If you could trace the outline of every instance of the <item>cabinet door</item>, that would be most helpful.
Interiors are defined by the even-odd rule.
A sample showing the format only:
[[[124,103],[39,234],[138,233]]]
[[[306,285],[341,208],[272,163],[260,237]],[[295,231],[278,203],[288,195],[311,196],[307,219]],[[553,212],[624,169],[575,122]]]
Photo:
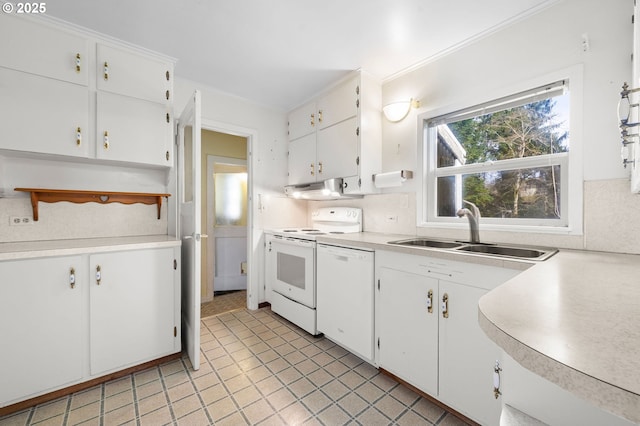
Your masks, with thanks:
[[[323,129],[353,117],[357,117],[359,106],[359,78],[356,77],[331,90],[328,94],[318,100],[318,119],[319,129]]]
[[[0,149],[6,149],[33,152],[84,157],[88,157],[88,145],[90,138],[88,124],[89,91],[86,87],[57,80],[50,79],[0,67],[0,115],[4,123],[0,127]]]
[[[15,17],[2,13],[0,17],[0,37],[3,41],[0,45],[0,66],[26,72],[37,75],[87,86],[88,82],[88,42],[85,38],[50,27],[41,23]],[[27,86],[26,91],[36,92],[35,90]]]
[[[291,141],[310,134],[315,133],[317,123],[316,106],[315,102],[311,102],[296,109],[290,112],[288,119],[288,132],[289,140]]]
[[[177,332],[174,317],[175,294],[174,289],[174,258],[173,249],[142,250],[99,254],[90,256],[90,372],[94,375],[127,367],[174,353],[175,336]]]
[[[448,318],[443,318],[441,305],[439,335],[440,356],[439,373],[439,399],[469,417],[483,424],[499,424],[501,400],[495,398],[493,391],[493,369],[496,360],[501,360],[501,352],[497,346],[486,337],[477,322],[479,298],[488,291],[486,290],[440,280],[440,304],[445,294],[448,298]]]
[[[319,131],[317,138],[317,162],[318,180],[358,175],[358,138],[357,119],[355,117]]]
[[[374,298],[373,253],[359,250],[338,248],[319,245],[317,249],[317,278],[316,282],[317,302],[317,329],[332,340],[340,344],[347,349],[372,362],[374,358],[373,347],[374,331],[373,320]]]
[[[97,93],[97,158],[120,161],[157,165],[169,167],[173,161],[170,151],[172,132],[171,118],[167,121],[168,110],[166,106],[125,96],[101,92]]]
[[[316,157],[316,136],[315,133],[290,142],[289,146],[288,167],[289,174],[287,182],[291,185],[315,182],[317,174]]]
[[[2,339],[2,350],[0,354],[0,405],[58,388],[81,379],[83,372],[83,359],[86,342],[83,332],[83,325],[86,321],[83,315],[83,296],[87,282],[81,278],[87,273],[81,256],[70,257],[0,262],[0,276],[2,280],[0,287],[0,335]],[[70,284],[73,268],[76,278],[74,288]]]
[[[172,97],[171,91],[172,64],[147,58],[134,53],[97,43],[97,81],[96,85],[98,90],[124,95],[163,104],[167,104]]]
[[[437,396],[438,386],[438,315],[437,304],[438,281],[432,278],[388,268],[382,266],[378,272],[379,283],[376,324],[378,328],[379,348],[378,356],[379,366],[433,396]],[[433,299],[433,310],[429,313],[428,304]],[[429,291],[433,293],[433,298],[429,298]]]

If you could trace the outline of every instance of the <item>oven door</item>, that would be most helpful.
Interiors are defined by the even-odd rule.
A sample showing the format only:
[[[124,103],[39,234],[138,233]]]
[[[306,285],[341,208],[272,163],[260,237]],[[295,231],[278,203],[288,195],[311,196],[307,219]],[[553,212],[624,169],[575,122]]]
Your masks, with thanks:
[[[311,241],[285,237],[274,236],[267,241],[270,260],[271,264],[268,270],[272,290],[288,298],[311,308],[315,308],[315,241]]]

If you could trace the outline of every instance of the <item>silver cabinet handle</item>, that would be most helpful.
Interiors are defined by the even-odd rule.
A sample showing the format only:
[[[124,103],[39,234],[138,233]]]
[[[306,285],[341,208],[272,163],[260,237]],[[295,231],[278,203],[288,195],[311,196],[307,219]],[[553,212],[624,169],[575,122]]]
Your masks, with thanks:
[[[76,280],[76,275],[75,270],[72,266],[70,269],[69,278],[69,280],[70,288],[73,289],[75,288]]]
[[[95,274],[97,286],[101,284],[101,269],[100,265],[97,265],[96,268],[96,274]]]

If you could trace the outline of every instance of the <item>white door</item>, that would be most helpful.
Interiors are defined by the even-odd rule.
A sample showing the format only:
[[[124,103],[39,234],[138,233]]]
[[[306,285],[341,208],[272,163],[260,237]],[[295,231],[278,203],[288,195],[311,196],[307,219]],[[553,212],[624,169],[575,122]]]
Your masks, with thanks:
[[[207,168],[208,180],[208,216],[209,253],[207,260],[210,266],[210,271],[212,294],[220,291],[247,290],[247,175],[246,160],[222,157],[208,156]]]
[[[200,312],[201,290],[201,183],[200,176],[201,170],[201,108],[200,93],[195,91],[190,101],[183,112],[178,122],[178,164],[179,220],[180,234],[182,241],[182,275],[181,279],[182,287],[182,334],[188,354],[195,371],[199,369],[200,359]]]

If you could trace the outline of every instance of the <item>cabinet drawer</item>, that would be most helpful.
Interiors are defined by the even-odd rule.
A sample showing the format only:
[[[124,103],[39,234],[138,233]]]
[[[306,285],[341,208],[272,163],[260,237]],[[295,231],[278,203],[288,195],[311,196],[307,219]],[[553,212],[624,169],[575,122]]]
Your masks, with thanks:
[[[0,14],[0,37],[3,41],[0,45],[0,65],[12,69],[83,85],[88,86],[88,42],[85,38],[30,21],[5,14]],[[80,70],[76,69],[78,59]]]
[[[14,150],[82,157],[87,157],[90,138],[88,125],[89,121],[89,93],[87,87],[33,75],[0,67],[0,115],[3,119],[3,124],[0,128],[0,148]],[[80,131],[80,144],[78,140],[78,127]]]
[[[171,64],[147,58],[134,53],[121,50],[98,43],[97,48],[97,81],[96,85],[98,90],[110,92],[164,104],[168,103],[171,99],[173,93],[169,93],[169,101],[166,92],[172,89],[172,76],[173,72]],[[105,63],[107,70],[108,77],[105,79]]]
[[[99,92],[97,96],[97,158],[102,159],[166,166],[171,166],[172,157],[171,152],[172,120],[167,121],[168,108],[159,104],[119,95]]]

